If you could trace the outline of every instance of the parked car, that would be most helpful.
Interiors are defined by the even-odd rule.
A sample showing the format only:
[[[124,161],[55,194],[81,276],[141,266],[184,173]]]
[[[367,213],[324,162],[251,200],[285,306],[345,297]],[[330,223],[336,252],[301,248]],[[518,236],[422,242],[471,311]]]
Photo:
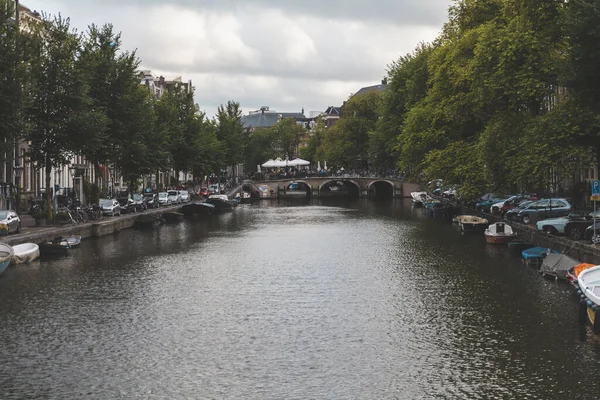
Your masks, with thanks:
[[[585,213],[579,212],[573,212],[568,215],[560,217],[541,220],[536,223],[537,229],[552,235],[565,234],[567,225],[571,222],[580,221],[586,221],[586,217]],[[581,232],[581,236],[583,236],[583,229]]]
[[[99,205],[101,209],[103,215],[109,215],[113,216],[117,215],[121,215],[121,210],[119,202],[115,199],[100,199],[99,201]]]
[[[588,241],[594,242],[594,227],[593,223],[587,227],[584,234],[584,238]],[[596,226],[595,235],[600,238],[600,221],[596,220]]]
[[[532,200],[528,200],[521,202],[517,207],[510,209],[504,213],[504,214],[503,218],[510,221],[516,221],[517,219],[518,213],[522,210],[527,208],[531,206],[531,205],[536,202]]]
[[[179,196],[182,203],[189,202],[190,200],[190,195],[188,191],[184,190],[179,190],[181,191],[178,191]]]
[[[567,200],[563,198],[550,198],[539,200],[533,203],[527,208],[520,211],[517,215],[517,220],[525,224],[530,224],[540,220],[556,217],[565,216],[569,214],[573,211],[573,208]]]
[[[16,212],[11,210],[0,210],[0,233],[7,235],[10,233],[19,233],[21,229],[21,223],[20,218]]]
[[[210,195],[208,187],[204,186],[200,189],[199,195],[205,198],[206,198]]]
[[[209,195],[216,194],[218,194],[218,185],[216,184],[212,184],[208,186],[208,189]]]
[[[446,198],[451,199],[455,198],[457,189],[455,188],[457,187],[453,187],[443,191],[441,194],[442,197]]]
[[[181,202],[181,198],[177,190],[169,190],[168,192],[168,196],[171,201],[172,204],[180,204]]]
[[[491,207],[495,204],[504,201],[511,196],[504,196],[498,195],[498,196],[484,200],[479,201],[475,206],[475,209],[480,212],[486,213],[490,213]]]
[[[164,205],[167,206],[172,204],[171,198],[170,198],[168,193],[166,192],[161,192],[159,193],[158,194],[158,200],[160,205]]]
[[[133,201],[136,206],[137,211],[142,211],[147,209],[148,208],[147,204],[147,200],[145,199],[141,193],[134,193],[132,199]]]
[[[131,198],[129,197],[120,197],[116,199],[119,202],[121,213],[133,213],[137,212],[137,208],[135,204]]]
[[[600,210],[595,213],[591,212],[577,219],[572,219],[566,224],[565,229],[565,235],[574,240],[579,240],[584,239],[587,230],[590,226],[593,230],[594,216],[595,214],[596,222],[597,226],[600,227]],[[591,239],[591,232],[590,237]]]
[[[160,205],[158,197],[158,194],[154,193],[148,193],[148,192],[143,194],[143,198],[146,204],[146,208],[158,208]]]
[[[492,205],[491,209],[491,213],[495,215],[502,215],[507,212],[507,211],[516,207],[522,202],[528,200],[536,200],[538,199],[533,199],[528,195],[514,195],[505,200]]]

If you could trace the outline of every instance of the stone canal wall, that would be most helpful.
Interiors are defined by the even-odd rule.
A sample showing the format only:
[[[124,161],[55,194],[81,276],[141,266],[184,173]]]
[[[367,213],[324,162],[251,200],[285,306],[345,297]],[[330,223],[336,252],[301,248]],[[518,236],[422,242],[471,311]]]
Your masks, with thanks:
[[[181,211],[181,206],[172,206],[168,207],[162,207],[157,209],[147,210],[142,213],[138,213],[128,214],[117,217],[106,217],[99,221],[85,223],[81,223],[76,225],[37,227],[29,229],[24,229],[21,233],[8,235],[1,238],[0,241],[8,244],[12,246],[24,243],[41,243],[55,238],[58,236],[81,235],[82,239],[93,237],[98,237],[113,234],[119,232],[120,230],[132,228],[136,218],[142,215],[160,215],[169,212],[177,212]]]

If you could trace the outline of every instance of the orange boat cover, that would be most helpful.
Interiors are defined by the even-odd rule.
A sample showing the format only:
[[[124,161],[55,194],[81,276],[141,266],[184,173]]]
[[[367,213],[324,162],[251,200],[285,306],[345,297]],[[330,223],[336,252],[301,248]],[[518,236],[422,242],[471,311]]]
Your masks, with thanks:
[[[575,276],[578,276],[583,271],[590,268],[595,266],[595,264],[583,263],[575,266],[574,269]]]

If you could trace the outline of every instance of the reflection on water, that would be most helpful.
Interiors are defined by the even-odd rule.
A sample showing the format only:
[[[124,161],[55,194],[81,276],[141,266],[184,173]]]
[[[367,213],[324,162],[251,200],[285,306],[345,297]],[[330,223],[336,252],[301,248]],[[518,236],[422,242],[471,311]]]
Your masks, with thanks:
[[[596,398],[596,368],[600,359],[600,342],[587,327],[579,327],[576,319],[577,299],[569,286],[543,278],[504,247],[486,244],[482,234],[463,235],[456,225],[425,218],[422,209],[413,209],[409,201],[380,202],[330,199],[326,201],[268,201],[238,207],[235,212],[208,219],[191,220],[149,231],[128,230],[112,236],[86,241],[69,255],[9,269],[0,279],[0,376],[3,398],[230,398],[234,399],[345,398],[465,398],[472,399],[513,398]],[[586,382],[586,392],[580,391],[581,382]]]

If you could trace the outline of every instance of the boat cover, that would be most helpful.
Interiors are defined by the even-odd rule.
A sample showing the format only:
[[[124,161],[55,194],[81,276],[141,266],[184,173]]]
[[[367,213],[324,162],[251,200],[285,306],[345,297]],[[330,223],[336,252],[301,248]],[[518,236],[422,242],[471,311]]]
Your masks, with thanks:
[[[551,253],[558,254],[558,252],[557,251],[542,247],[532,247],[534,248],[527,249],[522,251],[522,257],[525,259],[542,258],[546,257],[546,255]]]
[[[583,263],[579,264],[574,266],[574,273],[577,278],[581,272],[587,269],[591,268],[595,266],[595,264]]]
[[[540,268],[541,272],[548,275],[554,276],[560,279],[568,279],[567,275],[567,271],[572,268],[579,264],[581,264],[580,261],[574,259],[564,254],[552,254],[547,255],[544,259]]]

